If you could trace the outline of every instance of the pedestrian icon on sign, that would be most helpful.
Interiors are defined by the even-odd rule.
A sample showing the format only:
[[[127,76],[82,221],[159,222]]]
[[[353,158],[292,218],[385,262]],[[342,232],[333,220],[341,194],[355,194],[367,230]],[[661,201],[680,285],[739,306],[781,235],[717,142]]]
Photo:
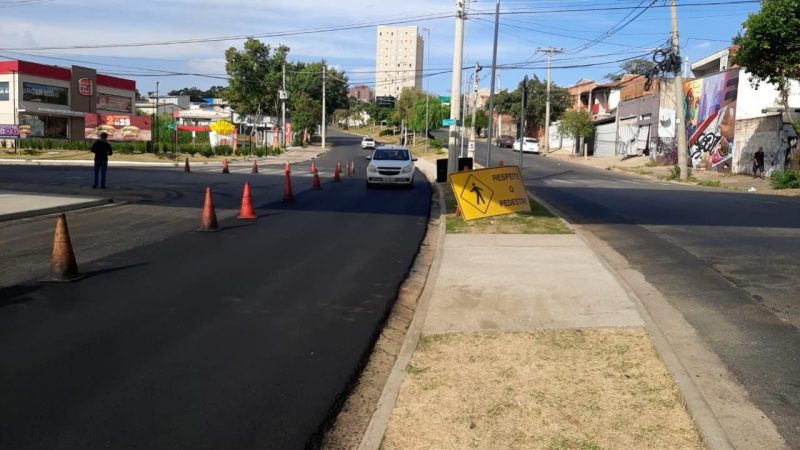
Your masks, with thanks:
[[[474,192],[476,196],[476,205],[480,205],[482,203],[486,203],[482,195],[482,191],[483,189],[479,187],[474,183],[472,183],[472,189],[470,189],[470,192]]]

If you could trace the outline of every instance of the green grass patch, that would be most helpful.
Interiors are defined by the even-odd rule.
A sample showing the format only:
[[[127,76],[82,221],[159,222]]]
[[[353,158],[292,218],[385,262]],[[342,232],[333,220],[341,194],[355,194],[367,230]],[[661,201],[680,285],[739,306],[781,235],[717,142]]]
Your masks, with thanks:
[[[718,180],[702,180],[697,183],[699,186],[712,187],[721,187],[721,182]]]
[[[532,200],[530,202],[531,208],[530,212],[510,214],[468,221],[455,215],[457,203],[449,185],[441,185],[444,191],[447,233],[458,234],[573,234],[572,230],[543,206]]]
[[[800,172],[792,170],[787,170],[785,171],[775,171],[770,177],[770,184],[773,189],[793,189],[800,188]]]

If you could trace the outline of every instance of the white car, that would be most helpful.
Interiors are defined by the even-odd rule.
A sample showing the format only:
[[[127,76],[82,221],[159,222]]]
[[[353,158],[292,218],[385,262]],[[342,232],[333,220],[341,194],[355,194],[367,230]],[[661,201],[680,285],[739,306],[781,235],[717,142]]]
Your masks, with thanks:
[[[376,147],[376,143],[374,139],[370,136],[364,136],[362,139],[361,144],[361,148],[366,150],[367,149],[374,150]]]
[[[522,149],[523,153],[533,153],[538,154],[539,150],[538,139],[526,137],[522,139]],[[520,139],[517,139],[513,145],[513,151],[520,151]]]
[[[411,152],[407,147],[399,146],[382,146],[373,151],[371,156],[366,157],[370,162],[367,167],[366,172],[366,184],[367,188],[371,188],[375,185],[381,184],[386,185],[398,185],[413,189],[413,181],[415,169],[414,162],[418,159],[412,156]]]

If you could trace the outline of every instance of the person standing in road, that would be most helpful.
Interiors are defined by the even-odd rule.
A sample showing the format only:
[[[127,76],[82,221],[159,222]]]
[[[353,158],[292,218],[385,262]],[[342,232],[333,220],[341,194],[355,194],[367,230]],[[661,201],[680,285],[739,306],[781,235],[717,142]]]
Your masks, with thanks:
[[[91,188],[98,188],[98,184],[101,189],[106,189],[106,175],[108,164],[108,157],[113,154],[112,146],[110,144],[107,140],[108,134],[104,132],[99,135],[100,139],[92,145],[91,150],[94,154],[94,183]]]
[[[764,159],[765,155],[764,154],[763,147],[759,147],[757,151],[754,155],[753,162],[753,174],[754,178],[759,176],[759,173],[763,178],[764,172]]]

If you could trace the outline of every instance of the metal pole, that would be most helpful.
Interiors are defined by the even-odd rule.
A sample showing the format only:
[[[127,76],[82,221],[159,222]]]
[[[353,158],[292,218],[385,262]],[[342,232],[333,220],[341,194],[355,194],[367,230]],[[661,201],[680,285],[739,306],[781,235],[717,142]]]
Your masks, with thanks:
[[[286,141],[286,81],[286,77],[285,64],[283,64],[282,69],[282,86],[283,92],[282,99],[282,110],[281,133],[281,137],[280,142],[285,150],[286,146],[287,148]]]
[[[468,150],[468,157],[474,158],[475,149],[477,144],[476,137],[476,116],[478,104],[478,90],[479,86],[478,73],[482,68],[478,62],[476,62],[473,76],[474,80],[473,87],[473,96],[474,94],[471,121],[471,141]]]
[[[321,132],[322,134],[321,139],[322,149],[324,150],[326,147],[326,65],[323,60],[322,85],[322,125]]]
[[[688,181],[688,159],[686,129],[682,116],[684,111],[684,104],[683,83],[681,75],[681,68],[678,66],[675,74],[674,87],[676,99],[676,132],[678,143],[678,163],[680,170],[680,181]],[[672,24],[672,44],[673,52],[680,62],[680,48],[677,13],[676,0],[671,0],[670,4]]]
[[[458,132],[458,127],[457,123],[460,118],[461,108],[461,82],[463,47],[464,19],[465,14],[464,7],[464,0],[456,0],[457,14],[455,26],[454,53],[452,71],[451,96],[451,105],[450,118],[453,122],[449,129],[448,152],[448,173],[458,172],[459,168],[457,167],[458,157],[456,146],[456,139]]]
[[[521,99],[520,126],[519,135],[519,143],[520,147],[519,166],[521,170],[523,167],[523,163],[525,128],[526,106],[528,83],[528,77],[527,74],[524,78],[523,83]]]
[[[429,88],[429,79],[426,79],[426,89],[425,96],[426,94],[425,125],[425,152],[427,153],[429,150],[429,99],[430,95]],[[424,43],[425,49],[424,47],[426,61],[424,65],[423,70],[428,66],[429,62],[429,57],[430,49],[429,51],[430,39],[430,28],[422,28],[422,30],[427,32],[428,40]]]
[[[156,139],[155,144],[158,145],[159,143],[159,104],[159,80],[156,83],[156,92],[155,125],[155,135]],[[157,149],[158,148],[154,147],[154,153],[157,153]]]
[[[493,114],[496,78],[497,49],[498,37],[499,20],[500,0],[496,0],[496,9],[493,46],[492,67],[490,87],[490,97],[488,115],[487,144],[487,152],[486,167],[491,167],[492,134],[493,132]]]

